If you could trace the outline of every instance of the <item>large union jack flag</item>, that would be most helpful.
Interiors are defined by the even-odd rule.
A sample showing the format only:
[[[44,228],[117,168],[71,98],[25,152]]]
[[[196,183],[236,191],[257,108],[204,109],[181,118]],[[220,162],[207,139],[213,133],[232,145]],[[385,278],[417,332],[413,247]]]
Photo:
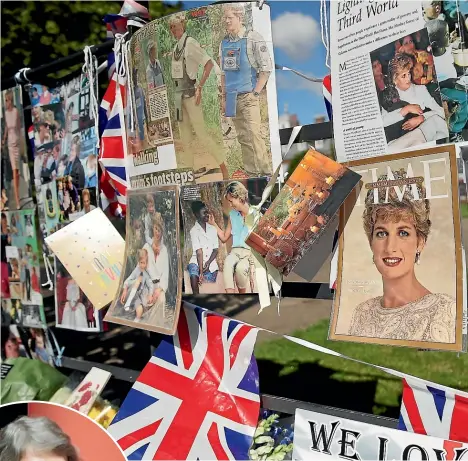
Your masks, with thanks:
[[[126,199],[127,181],[125,163],[126,154],[125,123],[124,113],[126,96],[125,78],[118,78],[116,72],[114,72],[104,96],[99,109],[99,129],[101,137],[101,146],[99,158],[103,171],[100,180],[100,187],[102,191],[109,203],[110,208],[113,214],[125,214],[126,208]]]
[[[468,442],[468,393],[420,380],[413,380],[407,377],[403,382],[403,395],[398,428],[402,430],[462,442]]]
[[[165,337],[133,386],[109,429],[110,433],[118,442],[129,460],[188,459],[248,459],[248,453],[257,424],[260,407],[258,371],[253,352],[258,329],[185,303],[180,315],[177,331],[173,337]]]

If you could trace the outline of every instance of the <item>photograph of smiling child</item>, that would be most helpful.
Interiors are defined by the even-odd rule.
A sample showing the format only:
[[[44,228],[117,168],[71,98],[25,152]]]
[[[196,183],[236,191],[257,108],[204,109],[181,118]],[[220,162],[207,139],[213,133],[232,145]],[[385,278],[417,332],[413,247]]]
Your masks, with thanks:
[[[462,278],[461,255],[459,248],[460,234],[457,186],[452,181],[451,168],[456,168],[454,153],[442,152],[442,148],[436,148],[437,153],[417,157],[357,166],[353,170],[363,174],[364,186],[358,201],[351,214],[340,243],[340,257],[336,304],[334,308],[330,338],[437,349],[461,350],[462,295],[457,288],[457,279]],[[443,272],[434,270],[435,266],[443,268]]]

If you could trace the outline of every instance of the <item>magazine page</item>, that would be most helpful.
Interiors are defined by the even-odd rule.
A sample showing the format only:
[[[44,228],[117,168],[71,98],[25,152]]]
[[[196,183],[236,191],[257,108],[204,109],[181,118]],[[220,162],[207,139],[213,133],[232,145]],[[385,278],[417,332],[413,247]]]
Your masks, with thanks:
[[[269,7],[265,4],[261,9],[252,2],[231,2],[221,5],[212,5],[181,12],[155,20],[138,31],[131,39],[130,103],[133,107],[129,132],[133,137],[129,143],[127,167],[131,188],[139,188],[157,185],[177,184],[182,185],[271,175],[281,162],[281,148],[279,139],[274,64]]]
[[[140,190],[129,191],[127,195],[126,236],[124,263],[117,293],[104,319],[106,321],[171,335],[175,334],[181,304],[182,278],[180,251],[179,190],[178,186],[162,186]]]
[[[439,86],[439,71],[435,67],[436,58],[431,47],[434,37],[429,37],[421,1],[375,1],[367,0],[357,2],[331,1],[331,40],[334,131],[338,161],[342,162],[403,151],[421,145],[447,139],[449,135],[446,117],[447,105],[442,102],[445,97]],[[446,69],[440,71],[441,78],[445,78]]]
[[[461,233],[455,146],[451,145],[351,162],[348,168],[362,175],[363,186],[345,227],[340,223],[342,229],[339,244],[337,287],[330,328],[329,338],[335,340],[457,351],[463,350],[463,299],[464,295]]]
[[[254,261],[250,248],[244,241],[249,231],[244,219],[260,202],[267,183],[265,178],[253,179],[240,180],[203,184],[183,187],[181,193],[181,201],[184,223],[184,275],[185,293],[191,294],[208,293],[257,293]],[[264,205],[263,212],[268,207]]]

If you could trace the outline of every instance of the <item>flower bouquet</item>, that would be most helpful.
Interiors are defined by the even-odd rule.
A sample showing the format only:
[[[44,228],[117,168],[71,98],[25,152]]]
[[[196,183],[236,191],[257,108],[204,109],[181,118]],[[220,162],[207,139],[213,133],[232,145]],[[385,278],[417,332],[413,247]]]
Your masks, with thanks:
[[[262,410],[261,418],[257,427],[249,454],[251,460],[269,460],[280,461],[292,459],[293,439],[294,430],[292,425],[282,426],[279,415],[267,410]]]

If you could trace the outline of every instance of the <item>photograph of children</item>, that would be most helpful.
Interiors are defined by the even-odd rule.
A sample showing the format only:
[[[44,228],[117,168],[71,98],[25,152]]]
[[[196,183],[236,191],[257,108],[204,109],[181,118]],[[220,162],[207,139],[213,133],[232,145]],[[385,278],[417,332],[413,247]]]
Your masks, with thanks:
[[[35,230],[35,210],[25,210],[16,212],[3,212],[1,216],[2,252],[2,280],[8,276],[8,283],[17,281],[20,285],[21,294],[20,298],[23,305],[37,305],[42,307],[42,298],[40,290],[40,264],[38,242]],[[12,289],[8,286],[8,293]],[[10,292],[7,296],[11,296]]]
[[[211,5],[173,14],[150,23],[144,33],[136,33],[131,42],[131,58],[136,70],[132,76],[133,96],[140,108],[139,113],[135,115],[142,142],[136,144],[137,153],[151,147],[140,133],[156,120],[153,116],[154,106],[163,107],[160,96],[157,105],[154,87],[155,73],[161,77],[159,82],[167,93],[168,114],[173,138],[177,169],[190,170],[197,183],[271,175],[279,162],[280,146],[276,139],[276,105],[271,97],[275,91],[274,68],[269,9],[259,9],[247,2],[231,2],[225,5]],[[148,65],[150,53],[155,56],[155,66]],[[136,166],[133,176],[140,174]],[[143,127],[139,122],[144,117]],[[161,114],[158,119],[168,116]],[[146,110],[141,108],[146,103]]]
[[[36,149],[46,145],[52,145],[54,141],[61,141],[65,135],[65,116],[62,103],[57,103],[46,106],[36,107],[35,110],[35,117],[37,117],[37,121],[33,124],[34,144]]]
[[[337,287],[330,328],[329,339],[336,340],[457,351],[462,351],[463,295],[463,275],[460,218],[457,183],[455,146],[451,145],[353,162],[348,167],[362,175],[363,186],[340,237],[339,246]],[[434,271],[435,266],[444,270]]]
[[[328,157],[314,150],[310,149],[299,163],[282,188],[267,211],[260,219],[247,238],[246,242],[284,275],[288,275],[302,257],[318,241],[344,201],[359,181],[360,176]]]
[[[166,334],[175,334],[180,309],[182,277],[179,256],[180,252],[179,221],[179,190],[175,185],[155,188],[149,188],[142,191],[132,190],[128,191],[126,241],[124,268],[120,280],[118,294],[103,320],[111,322],[149,330]]]
[[[465,73],[468,63],[468,47],[467,18],[468,10],[464,1],[452,8],[453,2],[439,2],[423,2],[424,15],[434,58],[434,64],[440,87],[450,134],[450,142],[464,142],[467,135],[466,126],[468,119],[468,79]]]
[[[32,106],[45,106],[61,102],[60,88],[49,89],[46,85],[36,84],[32,84],[29,89],[29,95]]]
[[[0,202],[2,211],[29,208],[33,206],[32,193],[28,163],[24,124],[22,94],[21,87],[17,86],[9,89],[2,92],[1,129],[1,200]]]
[[[182,191],[182,207],[185,233],[184,252],[184,279],[185,293],[193,294],[206,293],[257,293],[254,261],[250,248],[245,242],[249,229],[244,221],[247,215],[253,211],[252,207],[258,205],[267,183],[267,179],[251,179],[247,180],[218,182],[193,186],[183,186]],[[263,211],[269,206],[265,205]]]
[[[370,58],[389,152],[398,152],[408,148],[433,141],[444,139],[449,137],[444,109],[441,97],[441,92],[434,67],[434,58],[429,43],[429,39],[426,28],[401,38],[372,52]]]
[[[71,329],[79,331],[101,331],[101,326],[99,311],[95,309],[89,300],[59,260],[55,257],[55,295],[56,327]]]

